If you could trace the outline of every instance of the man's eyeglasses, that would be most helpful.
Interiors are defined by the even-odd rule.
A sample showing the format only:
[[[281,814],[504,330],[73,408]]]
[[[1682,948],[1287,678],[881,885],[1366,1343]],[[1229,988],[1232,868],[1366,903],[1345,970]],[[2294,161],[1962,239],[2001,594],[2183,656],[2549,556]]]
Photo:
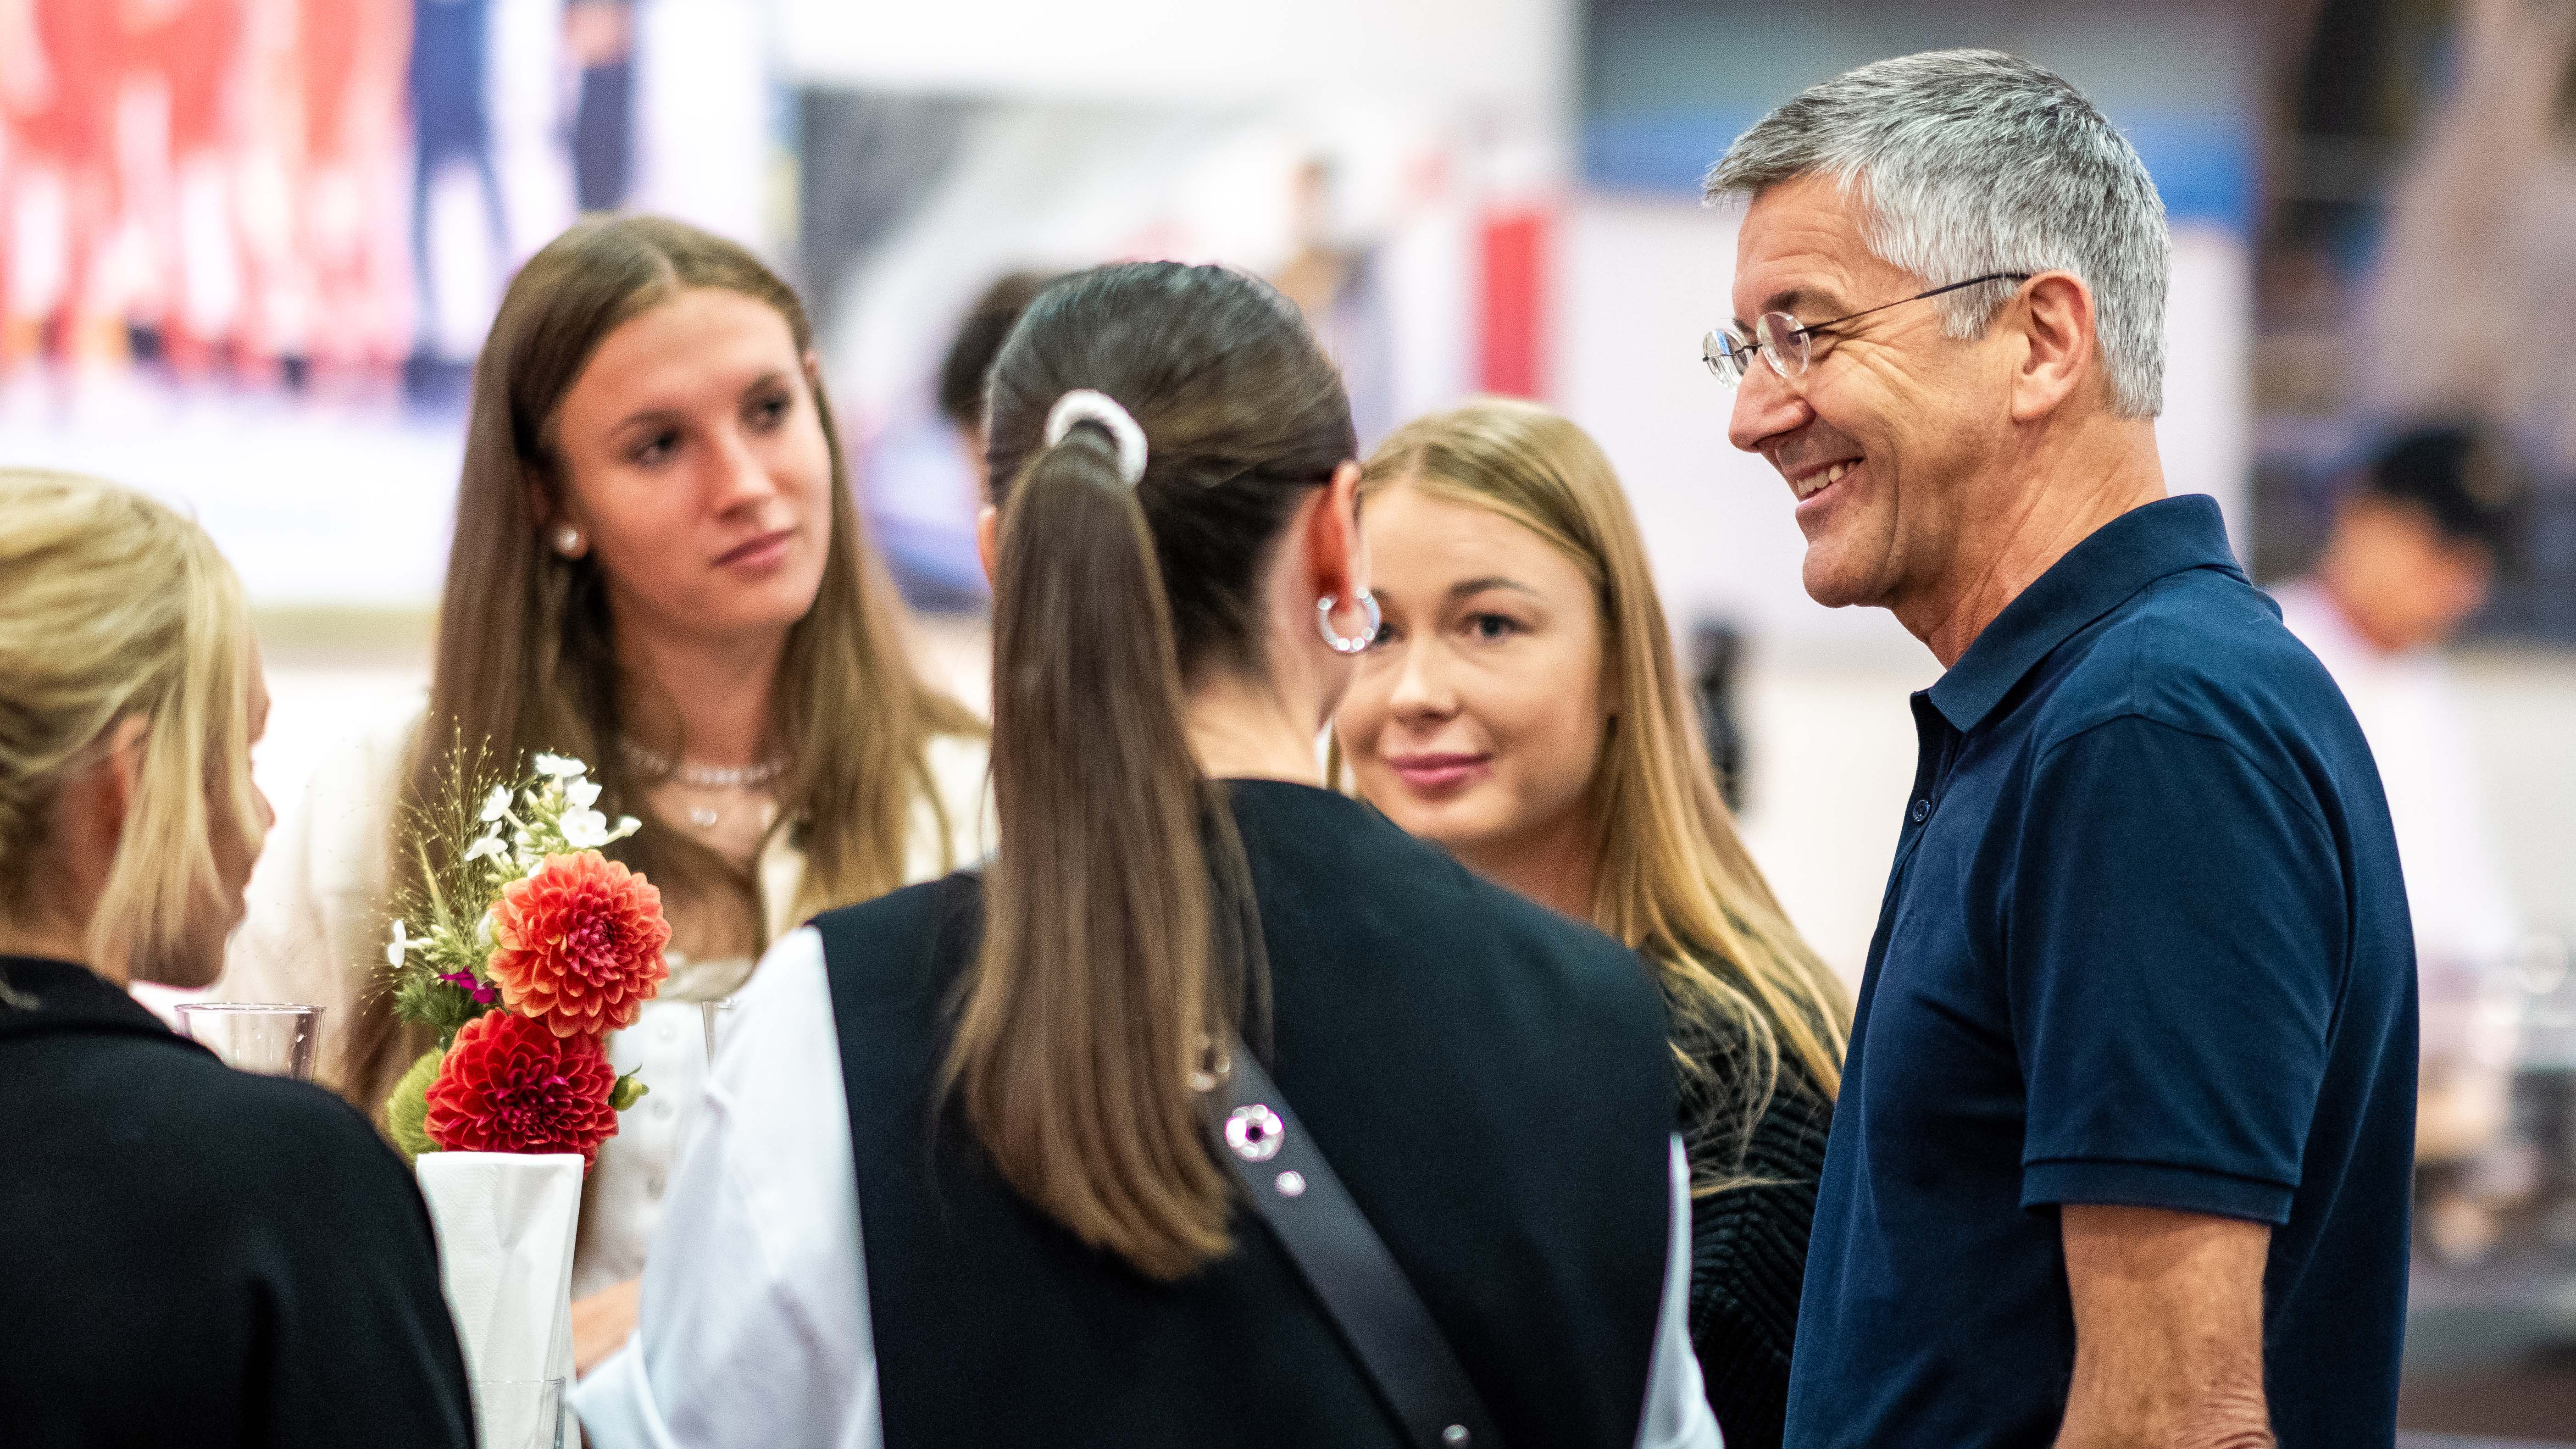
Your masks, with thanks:
[[[1712,374],[1729,387],[1740,384],[1757,353],[1762,355],[1783,379],[1804,375],[1811,361],[1813,338],[1843,324],[1894,307],[1969,287],[1997,281],[2026,282],[2033,273],[1998,272],[1946,285],[1892,302],[1814,324],[1802,324],[1785,312],[1766,312],[1757,318],[1750,336],[1730,325],[1710,330],[1703,339],[1703,359]]]

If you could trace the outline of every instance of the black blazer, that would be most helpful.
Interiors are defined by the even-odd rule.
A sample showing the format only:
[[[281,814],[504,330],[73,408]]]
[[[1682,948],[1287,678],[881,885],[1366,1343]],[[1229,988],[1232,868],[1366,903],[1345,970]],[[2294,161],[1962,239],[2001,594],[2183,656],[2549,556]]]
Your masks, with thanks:
[[[318,1086],[233,1072],[85,968],[0,956],[0,1440],[15,1449],[234,1449],[350,1449],[460,1449],[473,1443],[466,1370],[443,1298],[428,1214],[406,1169],[359,1114]]]
[[[1669,1237],[1669,1144],[1676,1112],[1661,1002],[1639,959],[1613,940],[1482,881],[1356,801],[1291,783],[1235,781],[1229,791],[1252,877],[1271,976],[1272,1075],[1439,1324],[1514,1449],[1633,1444],[1646,1395]],[[1085,1245],[1015,1195],[935,1091],[955,979],[980,937],[981,881],[960,875],[819,918],[848,1093],[885,1436],[890,1449],[968,1445],[1369,1449],[1404,1442],[1331,1324],[1265,1224],[1238,1209],[1233,1253],[1175,1285],[1154,1284]]]

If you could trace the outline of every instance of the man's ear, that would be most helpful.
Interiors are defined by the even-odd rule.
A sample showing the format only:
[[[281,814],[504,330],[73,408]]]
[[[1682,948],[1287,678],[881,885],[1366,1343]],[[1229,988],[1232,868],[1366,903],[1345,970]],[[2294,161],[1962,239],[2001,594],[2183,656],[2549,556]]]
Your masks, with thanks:
[[[2013,380],[2011,415],[2015,422],[2034,422],[2049,415],[2100,371],[2094,298],[2082,281],[2064,270],[2040,273],[2025,284],[2008,313],[2023,342]],[[2107,378],[2096,383],[2107,388]]]
[[[997,573],[999,542],[999,509],[988,502],[979,509],[975,531],[978,556],[989,587],[993,584]]]

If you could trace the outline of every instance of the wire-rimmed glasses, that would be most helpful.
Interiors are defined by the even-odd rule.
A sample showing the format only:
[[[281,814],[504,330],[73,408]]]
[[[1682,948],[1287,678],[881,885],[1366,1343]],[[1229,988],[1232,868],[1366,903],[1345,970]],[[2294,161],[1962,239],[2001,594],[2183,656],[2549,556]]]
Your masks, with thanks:
[[[1718,381],[1731,387],[1741,383],[1756,354],[1764,356],[1776,373],[1786,379],[1804,375],[1811,361],[1814,337],[1840,325],[1887,309],[1976,285],[2000,281],[2024,282],[2033,273],[1997,272],[1938,287],[1899,300],[1813,324],[1801,324],[1793,315],[1773,310],[1757,317],[1750,335],[1728,324],[1708,331],[1703,340],[1703,360]]]

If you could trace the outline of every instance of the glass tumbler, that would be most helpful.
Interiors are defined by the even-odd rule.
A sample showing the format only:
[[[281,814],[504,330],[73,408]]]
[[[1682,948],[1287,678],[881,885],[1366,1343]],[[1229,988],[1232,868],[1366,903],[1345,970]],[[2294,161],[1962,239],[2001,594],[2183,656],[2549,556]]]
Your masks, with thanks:
[[[565,1379],[513,1380],[478,1378],[472,1382],[478,1440],[483,1449],[566,1449]]]
[[[311,1081],[322,1007],[297,1004],[188,1002],[176,1007],[183,1035],[208,1047],[226,1064],[240,1071]]]
[[[701,1002],[707,1058],[710,1076],[719,1045],[720,1026],[728,1023],[738,1003],[734,997]]]

